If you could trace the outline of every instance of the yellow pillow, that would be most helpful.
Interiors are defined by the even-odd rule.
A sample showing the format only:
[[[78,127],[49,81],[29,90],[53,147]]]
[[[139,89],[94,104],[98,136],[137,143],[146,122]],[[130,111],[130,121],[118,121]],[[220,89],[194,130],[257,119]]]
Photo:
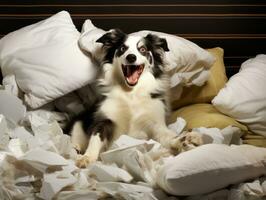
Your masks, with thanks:
[[[223,49],[218,47],[210,49],[206,49],[217,59],[210,70],[210,76],[206,83],[202,86],[201,87],[197,86],[184,87],[180,98],[176,99],[174,99],[174,95],[172,95],[171,102],[172,108],[175,109],[179,108],[183,106],[198,103],[210,103],[212,99],[216,96],[221,88],[223,88],[227,80],[224,63],[223,59],[224,53]],[[172,94],[176,93],[175,89],[172,89],[170,95],[172,92]]]
[[[244,135],[242,139],[243,139],[243,143],[246,144],[252,145],[260,147],[266,147],[266,138],[260,135],[254,134],[256,133],[248,132],[248,134]]]
[[[196,104],[188,106],[178,109],[179,110],[173,112],[169,120],[169,124],[175,122],[177,117],[181,117],[185,119],[187,123],[186,128],[184,129],[188,130],[194,128],[201,127],[205,127],[210,128],[215,127],[221,129],[222,129],[230,125],[238,127],[242,130],[246,132],[248,131],[247,127],[245,125],[241,124],[234,119],[221,113],[217,110],[215,108],[212,104]]]

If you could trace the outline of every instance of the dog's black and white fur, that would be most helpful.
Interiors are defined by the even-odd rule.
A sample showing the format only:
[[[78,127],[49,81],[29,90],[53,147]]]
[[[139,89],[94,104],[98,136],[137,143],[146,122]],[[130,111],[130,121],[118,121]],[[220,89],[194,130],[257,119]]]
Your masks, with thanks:
[[[107,33],[96,41],[102,44],[106,53],[102,69],[101,76],[98,81],[100,96],[95,106],[90,110],[77,118],[71,130],[72,141],[76,149],[84,154],[77,160],[78,167],[86,167],[88,164],[97,160],[100,152],[109,145],[123,133],[136,138],[147,139],[151,138],[159,142],[167,148],[175,148],[175,142],[176,134],[167,128],[166,123],[166,116],[169,110],[168,103],[168,98],[169,80],[164,71],[164,52],[169,51],[166,40],[150,33],[146,37],[134,36],[129,36],[118,29],[114,29]]]

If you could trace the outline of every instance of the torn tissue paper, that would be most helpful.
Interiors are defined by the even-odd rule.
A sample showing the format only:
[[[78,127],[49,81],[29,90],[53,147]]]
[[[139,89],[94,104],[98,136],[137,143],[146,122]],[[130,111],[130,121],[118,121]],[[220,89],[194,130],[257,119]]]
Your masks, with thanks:
[[[40,193],[40,197],[46,200],[50,200],[62,189],[67,186],[73,185],[77,180],[76,179],[71,173],[66,173],[62,171],[63,172],[57,172],[50,174],[44,174],[42,185]]]
[[[88,166],[87,168],[81,169],[75,166],[75,161],[77,158],[77,154],[71,143],[70,136],[63,134],[61,126],[66,121],[67,117],[64,113],[52,112],[42,109],[25,113],[26,111],[21,101],[14,96],[10,97],[12,93],[17,95],[17,89],[10,84],[6,84],[7,91],[1,90],[0,97],[11,101],[7,104],[1,104],[0,109],[4,114],[0,114],[0,199],[5,199],[9,200],[18,199],[26,199],[31,200],[38,199],[51,200],[49,199],[70,200],[75,199],[79,200],[110,199],[133,200],[145,199],[146,200],[177,200],[178,198],[167,194],[158,186],[158,172],[167,162],[173,158],[168,150],[161,146],[161,144],[153,140],[142,140],[123,135],[114,142],[111,148],[100,155],[101,160]],[[259,182],[249,183],[243,183],[243,185],[236,185],[231,189],[222,190],[210,195],[214,196],[219,194],[228,197],[240,197],[237,200],[247,193],[254,196],[265,196],[266,184],[265,180],[259,179]],[[216,129],[207,129],[201,128],[194,130],[200,133],[212,138],[212,142],[223,144],[240,143],[241,132],[237,129],[233,127],[229,127],[222,130]],[[175,122],[168,127],[178,134],[181,134],[186,125],[185,119],[179,118]],[[6,110],[5,106],[10,106],[17,109]],[[8,126],[11,119],[13,126]],[[11,76],[9,83],[13,80]],[[202,198],[207,196],[202,194]]]
[[[23,104],[21,100],[15,96],[4,90],[0,90],[0,114],[4,115],[8,121],[9,120],[12,124],[16,124],[22,119],[23,119],[26,113],[26,108]],[[1,103],[4,102],[6,103]]]
[[[217,128],[208,128],[202,127],[198,128],[194,128],[191,130],[197,132],[197,133],[210,138],[212,140],[207,140],[209,141],[205,143],[225,144],[229,145],[232,144],[242,144],[241,136],[243,135],[242,131],[237,127],[229,126],[221,130]]]
[[[178,117],[174,123],[168,125],[168,128],[174,131],[178,135],[183,131],[186,125],[186,122],[183,118],[179,117]]]
[[[124,199],[137,199],[140,197],[146,197],[152,199],[156,199],[153,195],[149,194],[155,184],[156,163],[159,162],[161,155],[168,155],[166,150],[158,143],[152,140],[148,141],[135,139],[125,135],[121,136],[114,144],[110,150],[102,154],[103,162],[98,162],[89,166],[87,169],[80,169],[76,167],[74,163],[77,156],[76,152],[71,144],[69,136],[63,133],[57,121],[64,120],[64,116],[54,112],[50,112],[42,110],[27,112],[21,124],[9,130],[4,116],[0,114],[0,134],[1,140],[0,163],[0,172],[4,171],[4,173],[0,173],[1,196],[5,199],[25,198],[32,199],[38,198],[43,199],[96,199],[106,197],[118,197]],[[147,186],[137,185],[138,181],[146,182]],[[113,187],[113,193],[108,192]],[[5,175],[11,173],[9,177]],[[123,154],[125,156],[119,157]],[[130,186],[127,188],[123,187]]]
[[[133,178],[128,172],[123,169],[119,168],[115,165],[106,165],[98,163],[94,163],[96,164],[92,164],[90,167],[89,173],[94,176],[95,176],[98,181],[106,182],[110,181],[117,182],[124,182],[128,183],[132,181],[133,179]]]

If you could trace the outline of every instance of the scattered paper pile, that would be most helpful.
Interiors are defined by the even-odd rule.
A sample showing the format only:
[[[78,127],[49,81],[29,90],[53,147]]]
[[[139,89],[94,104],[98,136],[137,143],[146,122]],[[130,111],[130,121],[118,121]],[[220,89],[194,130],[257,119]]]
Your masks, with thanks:
[[[19,199],[43,199],[48,200],[52,199],[69,200],[75,199],[82,200],[106,199],[145,200],[174,200],[178,198],[166,194],[163,190],[158,187],[157,172],[166,160],[171,158],[169,152],[158,143],[152,140],[147,141],[143,140],[139,140],[123,135],[114,143],[111,149],[101,154],[101,162],[97,162],[84,169],[77,168],[75,165],[77,154],[71,144],[69,135],[64,135],[58,122],[63,122],[66,118],[65,114],[41,110],[26,112],[25,108],[19,99],[11,94],[17,93],[17,89],[10,84],[6,84],[5,91],[0,90],[3,99],[9,102],[1,103],[1,109],[5,111],[4,115],[0,114],[0,199],[8,200]],[[242,199],[243,195],[248,193],[252,196],[261,196],[265,195],[266,187],[261,178],[251,183],[241,184],[231,189],[223,190],[204,196],[189,197],[185,199],[213,199],[220,196],[226,197],[230,196],[233,199]],[[224,130],[202,128],[195,130],[210,137],[212,142],[228,144],[240,142],[240,133],[232,127]],[[179,117],[176,122],[169,127],[174,130],[179,134],[183,131],[186,122]],[[8,111],[7,106],[12,111]]]
[[[161,147],[160,143],[150,140],[151,141],[138,140],[125,135],[121,136],[114,144],[113,148],[101,155],[102,161],[91,165],[86,169],[79,169],[74,164],[77,154],[70,142],[70,136],[64,135],[55,118],[60,118],[47,111],[36,111],[32,112],[28,112],[24,119],[24,126],[18,126],[14,128],[10,128],[5,117],[0,114],[0,136],[1,140],[0,153],[0,196],[4,199],[34,199],[38,198],[43,199],[96,199],[103,198],[126,199],[167,199],[171,198],[156,186],[156,167],[159,167],[163,161],[163,155],[168,156],[169,154],[167,150]]]

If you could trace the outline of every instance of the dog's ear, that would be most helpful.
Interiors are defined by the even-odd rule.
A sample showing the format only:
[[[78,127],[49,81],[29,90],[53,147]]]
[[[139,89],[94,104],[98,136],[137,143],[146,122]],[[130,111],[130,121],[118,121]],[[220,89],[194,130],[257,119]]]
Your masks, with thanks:
[[[169,51],[168,45],[166,39],[162,38],[159,37],[153,34],[148,34],[145,38],[151,45],[157,47],[157,48],[161,48],[165,51]]]
[[[112,47],[121,45],[124,41],[126,37],[126,34],[119,29],[113,29],[109,32],[108,32],[98,39],[97,38],[96,42],[101,43],[102,43],[104,47],[110,48]]]

